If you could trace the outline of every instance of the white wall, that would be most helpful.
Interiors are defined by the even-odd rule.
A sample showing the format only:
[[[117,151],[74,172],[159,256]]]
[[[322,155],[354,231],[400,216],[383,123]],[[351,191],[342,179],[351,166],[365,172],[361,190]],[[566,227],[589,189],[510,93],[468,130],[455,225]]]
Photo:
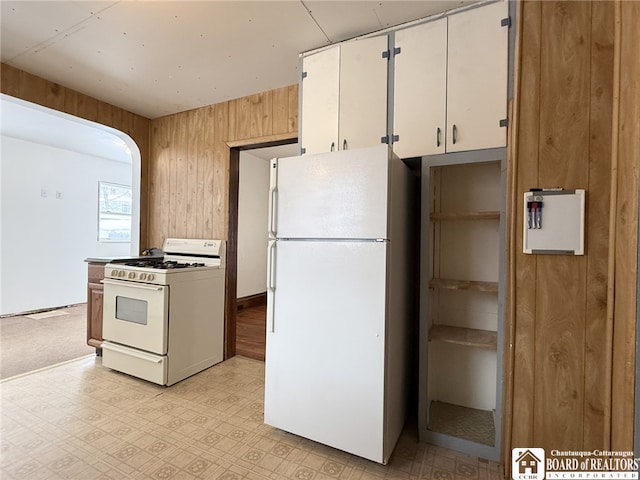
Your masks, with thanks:
[[[237,299],[252,295],[266,292],[266,275],[268,234],[267,230],[268,218],[269,161],[257,157],[242,151],[240,155],[238,206],[238,250],[237,273]]]
[[[125,163],[9,137],[2,135],[1,140],[0,174],[0,315],[86,302],[87,265],[83,260],[88,257],[130,255],[130,243],[101,243],[97,242],[98,180],[127,185],[132,185],[132,165]],[[55,198],[58,191],[63,198]]]

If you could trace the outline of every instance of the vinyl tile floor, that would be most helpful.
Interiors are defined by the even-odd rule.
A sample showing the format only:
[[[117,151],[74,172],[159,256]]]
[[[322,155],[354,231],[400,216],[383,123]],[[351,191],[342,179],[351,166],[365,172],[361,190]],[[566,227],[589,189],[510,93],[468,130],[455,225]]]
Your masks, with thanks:
[[[264,362],[237,356],[170,387],[162,387],[102,367],[100,357],[83,358],[0,383],[0,476],[3,480],[26,479],[115,479],[320,480],[333,479],[356,480],[373,479],[496,480],[502,478],[498,464],[426,444],[417,442],[415,428],[407,427],[403,433],[388,465],[383,466],[265,425],[263,419]]]

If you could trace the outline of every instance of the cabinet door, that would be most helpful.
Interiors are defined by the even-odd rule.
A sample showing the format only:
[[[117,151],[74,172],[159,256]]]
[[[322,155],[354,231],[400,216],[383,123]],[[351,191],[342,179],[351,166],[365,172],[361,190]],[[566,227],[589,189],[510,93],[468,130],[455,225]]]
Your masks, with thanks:
[[[102,342],[103,304],[104,293],[102,284],[96,283],[89,283],[87,291],[87,344],[94,347],[99,348]]]
[[[501,25],[501,20],[508,17],[508,2],[502,1],[448,17],[448,76],[447,99],[447,151],[452,152],[506,146],[506,127],[500,127],[500,120],[507,119],[508,27]]]
[[[337,150],[338,136],[339,84],[340,56],[340,45],[331,48],[303,58],[303,70],[306,74],[302,81],[301,96],[301,144],[304,149],[305,153],[318,153],[330,151],[332,146]]]
[[[344,43],[341,46],[340,77],[340,92],[339,149],[347,148],[352,149],[380,145],[382,137],[386,136],[387,114],[387,80],[388,60],[381,55],[388,49],[388,39],[385,35]]]
[[[395,57],[394,92],[394,133],[400,137],[393,145],[394,152],[401,158],[408,158],[445,152],[446,82],[447,19],[443,19],[398,31],[395,35],[395,47],[401,50]]]

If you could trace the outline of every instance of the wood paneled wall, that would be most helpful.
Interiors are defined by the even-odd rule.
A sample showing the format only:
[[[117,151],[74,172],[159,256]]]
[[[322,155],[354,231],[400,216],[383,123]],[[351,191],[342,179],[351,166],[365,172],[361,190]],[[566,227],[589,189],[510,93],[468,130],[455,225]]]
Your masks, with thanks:
[[[230,144],[260,144],[280,136],[297,137],[298,86],[294,85],[160,118],[151,121],[151,149],[149,203],[150,207],[149,236],[150,245],[161,246],[166,236],[227,239],[228,233]]]
[[[636,311],[638,191],[638,173],[640,154],[640,2],[526,1],[519,4],[518,47],[513,142],[510,148],[511,249],[509,255],[511,344],[512,378],[505,398],[512,417],[506,421],[504,460],[508,466],[511,447],[538,447],[564,450],[633,449],[634,354]],[[533,187],[585,188],[587,192],[586,256],[523,255],[522,250],[522,193]]]
[[[140,248],[144,249],[147,245],[148,194],[147,183],[149,159],[149,136],[150,120],[47,80],[36,76],[2,63],[0,85],[2,93],[72,115],[117,129],[129,135],[136,143],[140,151],[141,159],[140,223]]]

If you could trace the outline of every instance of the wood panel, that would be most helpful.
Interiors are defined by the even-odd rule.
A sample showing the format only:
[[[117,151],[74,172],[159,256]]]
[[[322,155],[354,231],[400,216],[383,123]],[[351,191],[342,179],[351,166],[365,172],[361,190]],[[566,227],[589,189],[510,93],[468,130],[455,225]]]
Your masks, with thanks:
[[[587,259],[587,288],[585,324],[584,369],[584,448],[589,451],[607,445],[610,411],[610,390],[604,387],[610,374],[610,347],[603,348],[603,342],[610,344],[611,339],[607,337],[607,284],[609,229],[609,203],[602,200],[610,198],[611,191],[611,178],[610,171],[613,77],[614,23],[613,10],[606,2],[592,2],[591,58],[589,136],[588,194],[586,207],[589,217],[589,227],[586,232]]]
[[[584,327],[586,284],[586,257],[554,256],[540,255],[536,257],[538,279],[544,279],[544,288],[537,288],[536,311],[543,315],[537,315],[535,355],[536,359],[534,413],[537,420],[534,424],[534,444],[547,448],[554,448],[559,445],[581,445],[583,432],[584,366]],[[589,106],[590,31],[591,13],[590,2],[542,2],[542,15],[545,32],[541,45],[541,79],[538,178],[540,187],[580,188],[587,185],[588,168]]]
[[[213,205],[211,205],[213,216],[209,226],[209,232],[221,238],[228,238],[229,224],[229,208],[228,203],[230,179],[230,150],[226,144],[226,140],[229,136],[232,127],[228,122],[228,116],[229,108],[227,103],[215,105],[214,114],[213,137],[214,142],[213,163],[213,178],[214,180],[211,200],[213,201]]]
[[[2,63],[0,89],[5,94],[102,124],[124,132],[132,138],[139,148],[141,157],[140,250],[148,248],[148,205],[147,198],[149,194],[148,179],[150,124],[149,119],[132,113],[42,78],[36,76]]]
[[[637,282],[638,172],[640,165],[640,5],[635,2],[546,2],[526,1],[520,3],[519,34],[522,38],[517,67],[514,142],[517,146],[508,162],[513,175],[509,204],[515,208],[510,269],[515,285],[511,287],[513,307],[513,375],[507,410],[514,413],[503,446],[505,460],[511,447],[533,446],[561,450],[586,450],[601,449],[632,450],[633,444],[636,294]],[[531,255],[521,254],[523,213],[520,206],[522,193],[533,187],[587,188],[586,254],[582,257]],[[615,83],[615,52],[622,58],[618,99]],[[615,10],[622,7],[620,37],[616,36]]]
[[[280,132],[289,132],[289,93],[290,87],[284,87],[279,89],[273,90],[272,94],[273,98],[272,119],[272,130],[271,135],[273,131]],[[296,105],[296,111],[297,109],[297,103]]]
[[[516,222],[515,232],[516,238],[511,266],[515,271],[515,298],[510,300],[514,303],[515,315],[512,320],[514,329],[513,378],[513,400],[512,445],[507,441],[502,443],[508,451],[511,447],[527,447],[533,445],[534,431],[534,405],[533,400],[535,361],[534,348],[535,342],[537,269],[535,258],[522,252],[523,215],[519,212],[520,206],[519,195],[532,187],[538,185],[538,170],[540,98],[540,53],[542,18],[542,2],[527,2],[521,4],[520,17],[521,43],[520,72],[516,95],[519,101],[514,114],[518,116],[517,151],[513,160],[515,196],[516,213],[511,219]]]
[[[201,237],[227,238],[228,229],[229,142],[245,145],[275,138],[289,139],[295,137],[297,132],[297,102],[292,102],[291,98],[297,96],[297,85],[286,87],[152,120],[151,124],[152,138],[151,147],[149,207],[151,212],[150,223],[150,243],[159,247],[167,236],[183,236],[192,234]]]
[[[634,394],[635,363],[636,313],[638,230],[638,204],[640,153],[640,2],[621,2],[620,23],[620,103],[618,128],[614,140],[618,142],[617,171],[617,205],[615,229],[615,294],[613,338],[611,449],[632,450],[633,442]]]

